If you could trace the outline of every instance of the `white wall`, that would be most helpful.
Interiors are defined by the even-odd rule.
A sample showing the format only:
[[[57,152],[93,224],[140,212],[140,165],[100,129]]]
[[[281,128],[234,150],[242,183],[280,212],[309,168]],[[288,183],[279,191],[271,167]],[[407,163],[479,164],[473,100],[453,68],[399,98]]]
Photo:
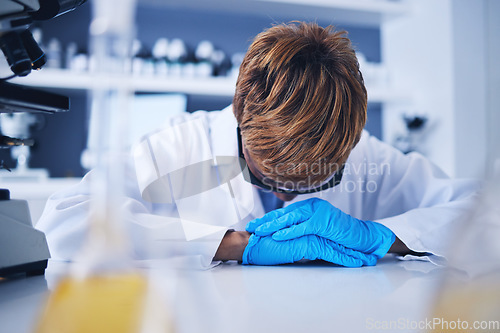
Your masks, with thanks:
[[[497,165],[497,172],[500,173],[500,1],[496,0],[488,0],[486,3],[487,41],[487,64],[488,68],[487,73],[487,97],[488,145],[488,171],[492,173],[495,160]]]
[[[498,0],[408,0],[414,8],[408,16],[385,23],[382,27],[382,56],[391,73],[391,83],[401,89],[409,89],[412,94],[412,102],[405,104],[391,104],[384,107],[383,124],[384,140],[392,143],[396,134],[402,130],[401,113],[406,111],[423,112],[429,115],[429,127],[425,142],[421,144],[422,152],[451,176],[466,177],[484,177],[488,156],[487,151],[492,145],[493,136],[492,121],[498,121],[498,115],[493,109],[493,105],[499,105],[497,100],[491,100],[493,91],[487,92],[492,80],[498,80],[498,74],[492,78],[490,68],[498,58],[498,45],[496,51],[490,50],[493,44],[498,43]]]
[[[486,93],[487,77],[486,34],[487,30],[486,13],[486,1],[468,0],[453,0],[452,4],[453,76],[453,98],[454,106],[453,110],[455,126],[454,130],[455,158],[455,172],[457,176],[474,177],[483,177],[486,165],[487,147],[487,114],[486,109],[487,97]]]
[[[449,174],[453,175],[455,171],[454,159],[455,157],[453,137],[454,130],[453,117],[453,65],[450,61],[453,57],[451,4],[451,0],[412,0],[412,11],[407,16],[390,21],[384,24],[381,29],[382,59],[386,63],[390,73],[390,83],[399,89],[411,91],[412,103],[402,104],[389,104],[384,106],[383,121],[383,127],[384,141],[392,143],[395,137],[402,129],[401,113],[406,112],[423,112],[429,115],[429,131],[426,142],[421,143],[422,152]]]

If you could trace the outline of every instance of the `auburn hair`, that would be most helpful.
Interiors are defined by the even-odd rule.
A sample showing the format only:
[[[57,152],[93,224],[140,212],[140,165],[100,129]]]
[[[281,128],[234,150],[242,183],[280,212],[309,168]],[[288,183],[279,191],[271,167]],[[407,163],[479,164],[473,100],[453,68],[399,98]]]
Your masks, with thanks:
[[[294,22],[273,26],[256,36],[249,48],[240,67],[233,103],[233,110],[239,126],[246,152],[263,175],[279,183],[308,181],[311,185],[325,181],[331,174],[339,169],[359,140],[366,121],[367,94],[354,50],[345,31],[335,31],[332,26],[322,28],[315,23]]]

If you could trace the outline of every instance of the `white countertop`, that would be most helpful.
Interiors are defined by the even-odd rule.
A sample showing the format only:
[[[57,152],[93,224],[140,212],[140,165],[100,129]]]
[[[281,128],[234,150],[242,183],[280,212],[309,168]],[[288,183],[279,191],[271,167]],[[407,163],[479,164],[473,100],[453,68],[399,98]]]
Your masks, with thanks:
[[[413,322],[432,317],[431,309],[443,269],[429,262],[415,261],[400,261],[390,255],[380,260],[376,267],[344,268],[320,262],[314,262],[280,266],[247,266],[229,262],[206,271],[145,269],[154,282],[167,305],[164,310],[170,312],[178,332],[350,332],[381,331],[376,328],[390,322]],[[50,261],[45,276],[0,280],[0,332],[31,333],[48,295],[68,268],[68,264]],[[407,329],[395,331],[420,331]]]

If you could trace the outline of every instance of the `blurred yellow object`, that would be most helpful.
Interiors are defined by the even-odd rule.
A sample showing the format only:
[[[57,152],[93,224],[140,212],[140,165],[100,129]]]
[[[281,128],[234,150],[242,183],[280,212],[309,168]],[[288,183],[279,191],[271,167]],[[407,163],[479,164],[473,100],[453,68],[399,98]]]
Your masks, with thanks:
[[[500,332],[500,204],[500,176],[488,182],[483,190],[479,195],[474,207],[469,214],[463,216],[462,227],[457,230],[448,255],[448,265],[436,295],[436,302],[432,314],[434,323],[431,332]]]
[[[147,282],[145,278],[137,273],[127,275],[105,276],[92,276],[84,279],[66,278],[60,282],[49,298],[47,306],[42,315],[40,323],[37,329],[37,333],[51,333],[55,332],[74,333],[104,332],[111,333],[115,332],[124,333],[140,332],[144,314],[147,291]]]
[[[500,283],[496,280],[498,276],[494,280],[490,278],[486,279],[478,279],[472,283],[468,282],[454,282],[452,287],[446,287],[436,305],[433,315],[434,324],[431,332],[500,332]]]

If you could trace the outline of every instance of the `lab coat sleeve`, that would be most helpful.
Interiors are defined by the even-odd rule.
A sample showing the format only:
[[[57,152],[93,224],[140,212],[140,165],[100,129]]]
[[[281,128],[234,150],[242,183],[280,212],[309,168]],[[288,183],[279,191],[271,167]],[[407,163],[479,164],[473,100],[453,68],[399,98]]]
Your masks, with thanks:
[[[156,263],[193,268],[208,268],[218,264],[212,260],[225,234],[228,229],[238,229],[242,222],[241,217],[247,216],[252,209],[253,203],[238,197],[242,186],[252,186],[245,183],[240,174],[230,177],[220,177],[224,159],[214,158],[211,136],[211,122],[218,117],[207,112],[199,112],[183,115],[171,119],[159,130],[148,134],[132,148],[130,155],[123,158],[127,173],[125,177],[125,196],[120,200],[123,228],[128,233],[135,258],[149,265]],[[38,225],[46,234],[53,259],[73,260],[81,247],[88,232],[88,218],[92,197],[88,191],[93,172],[91,170],[78,186],[55,194],[49,199]],[[237,162],[237,158],[232,158],[233,162]]]
[[[220,263],[212,260],[218,247],[228,228],[224,227],[199,225],[193,222],[183,221],[176,215],[174,207],[163,206],[157,207],[139,198],[137,188],[129,174],[126,178],[126,196],[120,200],[123,217],[121,226],[129,241],[133,259],[141,266],[163,266],[207,269]],[[41,230],[45,232],[52,258],[56,260],[72,261],[76,260],[85,242],[89,229],[88,221],[92,198],[89,192],[89,186],[93,173],[91,170],[78,185],[53,194],[49,199],[37,226]],[[185,228],[193,228],[197,230],[196,236],[186,240]]]
[[[463,179],[451,179],[441,170],[427,159],[418,153],[403,154],[394,148],[373,137],[365,136],[364,153],[368,161],[374,161],[378,164],[380,172],[367,175],[367,181],[371,181],[379,187],[372,193],[367,193],[364,205],[370,212],[374,220],[390,228],[403,243],[411,250],[418,252],[425,252],[434,255],[429,257],[433,262],[441,262],[448,254],[450,243],[457,231],[458,226],[473,204],[480,185],[479,181]]]

